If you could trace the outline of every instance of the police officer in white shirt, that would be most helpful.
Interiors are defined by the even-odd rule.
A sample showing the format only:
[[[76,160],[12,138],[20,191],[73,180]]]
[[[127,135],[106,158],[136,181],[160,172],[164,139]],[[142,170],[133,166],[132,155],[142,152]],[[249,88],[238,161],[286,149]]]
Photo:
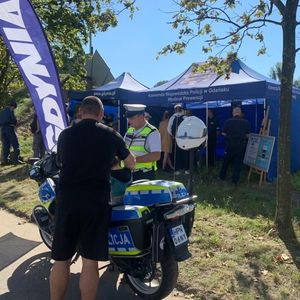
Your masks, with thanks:
[[[157,169],[157,162],[160,158],[161,152],[161,139],[159,131],[145,119],[145,110],[146,106],[141,104],[124,104],[126,111],[126,117],[129,123],[129,127],[125,135],[124,139],[129,149],[134,155],[136,158],[136,164],[133,173],[133,180],[146,179],[152,180],[155,179],[155,172]]]

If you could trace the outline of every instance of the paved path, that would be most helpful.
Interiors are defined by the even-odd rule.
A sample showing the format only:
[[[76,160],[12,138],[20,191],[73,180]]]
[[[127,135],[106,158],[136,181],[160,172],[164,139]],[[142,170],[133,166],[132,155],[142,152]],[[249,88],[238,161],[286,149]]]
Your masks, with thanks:
[[[47,247],[42,243],[0,271],[0,300],[49,300],[49,273],[53,262],[50,258],[50,253]],[[139,300],[140,298],[134,295],[130,288],[125,284],[119,284],[119,273],[105,269],[101,271],[97,299],[106,300],[114,300],[118,299],[127,300]],[[41,241],[38,231],[37,226],[6,212],[0,209],[0,218],[1,222],[0,229],[0,238],[10,232],[19,237],[30,240]],[[71,275],[69,288],[65,300],[79,300],[80,296],[78,287],[80,268],[81,270],[81,262],[79,259],[71,268]],[[176,292],[165,299],[170,300],[181,300],[185,298]],[[6,249],[0,249],[2,253]]]

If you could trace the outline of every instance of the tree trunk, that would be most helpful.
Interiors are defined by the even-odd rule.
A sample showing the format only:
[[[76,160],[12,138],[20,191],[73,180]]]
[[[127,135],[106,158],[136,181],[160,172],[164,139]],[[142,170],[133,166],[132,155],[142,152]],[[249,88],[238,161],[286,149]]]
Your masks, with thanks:
[[[295,66],[296,46],[295,42],[296,34],[296,17],[297,7],[299,0],[291,0],[286,2],[285,12],[282,17],[283,27],[282,25],[283,35],[283,48],[282,71],[280,99],[280,113],[278,139],[278,169],[277,192],[277,203],[275,220],[275,224],[280,233],[287,234],[291,233],[293,228],[292,223],[291,194],[290,172],[291,168],[291,146],[290,142],[291,132],[291,117],[292,95],[292,88]]]

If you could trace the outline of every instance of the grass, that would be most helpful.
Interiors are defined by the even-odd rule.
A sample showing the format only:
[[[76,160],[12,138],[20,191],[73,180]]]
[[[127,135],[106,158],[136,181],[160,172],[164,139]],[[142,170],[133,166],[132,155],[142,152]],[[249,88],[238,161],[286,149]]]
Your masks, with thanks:
[[[0,206],[5,208],[10,211],[20,216],[30,219],[32,209],[35,205],[39,204],[38,195],[38,184],[29,178],[29,165],[20,165],[18,166],[10,166],[0,167]]]
[[[232,186],[229,182],[221,182],[217,180],[218,168],[211,170],[202,169],[194,178],[195,187],[194,191],[198,196],[197,209],[193,231],[190,241],[190,250],[193,255],[191,259],[180,264],[180,272],[178,284],[178,289],[193,295],[194,299],[299,299],[300,293],[300,274],[298,269],[300,258],[300,249],[298,243],[291,253],[288,247],[272,230],[276,204],[275,184],[267,184],[258,188],[258,178],[253,178],[252,182],[246,183],[247,171],[242,172],[242,183],[237,187]],[[297,222],[299,218],[299,210],[294,210],[295,228],[299,234]],[[188,182],[187,177],[181,176],[177,181]],[[171,177],[165,174],[160,174],[165,178]],[[295,175],[294,181],[298,182],[299,178]]]

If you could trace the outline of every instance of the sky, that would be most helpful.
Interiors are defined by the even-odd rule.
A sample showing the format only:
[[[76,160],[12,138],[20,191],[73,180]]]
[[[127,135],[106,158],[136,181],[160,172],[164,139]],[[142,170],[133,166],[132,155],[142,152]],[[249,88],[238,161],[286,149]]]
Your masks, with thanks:
[[[186,70],[192,63],[206,60],[208,56],[202,52],[203,40],[199,39],[193,40],[183,55],[173,53],[156,59],[158,53],[164,46],[177,40],[177,32],[168,23],[172,18],[172,14],[175,10],[174,3],[170,0],[159,1],[153,0],[140,0],[136,2],[140,9],[135,14],[132,21],[125,12],[118,18],[119,22],[117,28],[111,28],[106,32],[101,32],[92,37],[93,50],[97,50],[109,67],[112,73],[115,78],[124,72],[128,72],[137,80],[148,87],[152,87],[158,82],[164,80],[170,80]],[[260,73],[267,76],[274,65],[282,60],[281,31],[280,27],[270,26],[265,31],[265,40],[267,48],[267,54],[261,56],[257,56],[257,51],[259,47],[258,43],[249,41],[244,43],[239,54],[240,59],[251,68]],[[295,71],[295,79],[300,78],[300,69],[298,65]]]

